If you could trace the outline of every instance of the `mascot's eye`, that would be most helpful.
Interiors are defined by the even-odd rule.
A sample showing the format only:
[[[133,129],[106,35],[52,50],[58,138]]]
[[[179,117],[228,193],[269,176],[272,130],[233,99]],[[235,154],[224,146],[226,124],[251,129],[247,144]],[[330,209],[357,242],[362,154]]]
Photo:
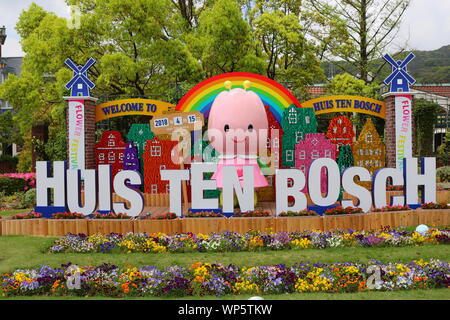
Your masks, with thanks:
[[[229,131],[229,126],[227,123],[224,127],[224,131],[227,132]]]
[[[253,126],[251,123],[248,127],[248,131],[251,132],[253,131]]]

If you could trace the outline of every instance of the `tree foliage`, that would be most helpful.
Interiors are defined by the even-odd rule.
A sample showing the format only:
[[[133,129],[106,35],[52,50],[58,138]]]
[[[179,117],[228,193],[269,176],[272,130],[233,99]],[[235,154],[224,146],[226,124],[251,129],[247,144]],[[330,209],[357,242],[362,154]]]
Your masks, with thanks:
[[[416,155],[419,157],[423,157],[432,156],[433,152],[434,126],[437,120],[438,113],[440,112],[440,108],[439,104],[429,101],[422,99],[415,99],[413,106],[414,130],[416,145]]]
[[[316,40],[321,50],[321,54],[324,59],[331,60],[338,59],[345,63],[334,62],[338,67],[349,73],[353,70],[357,70],[356,76],[365,82],[372,82],[380,72],[384,64],[377,63],[376,59],[380,58],[389,44],[391,44],[397,33],[402,18],[411,0],[337,0],[333,1],[321,0],[308,0],[309,9],[308,14],[311,18],[308,31]]]

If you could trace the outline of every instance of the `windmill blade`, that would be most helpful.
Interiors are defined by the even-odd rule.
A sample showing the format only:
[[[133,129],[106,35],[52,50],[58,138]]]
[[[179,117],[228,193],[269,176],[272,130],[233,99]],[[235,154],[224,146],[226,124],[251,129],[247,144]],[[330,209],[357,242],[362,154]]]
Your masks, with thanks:
[[[407,79],[409,83],[414,84],[416,82],[415,79],[410,76],[405,70],[402,69],[398,72],[400,73]]]
[[[92,65],[96,63],[96,60],[92,58],[90,58],[85,65],[81,68],[80,72],[83,73],[87,71]]]
[[[81,74],[79,77],[84,81],[86,85],[90,87],[91,89],[95,87],[95,84],[87,78],[85,74]]]
[[[403,68],[413,59],[415,58],[415,55],[411,52],[401,64],[400,67]]]
[[[75,75],[66,85],[65,87],[68,89],[72,88],[74,84],[75,84],[79,77],[78,75]]]
[[[78,66],[76,65],[75,64],[70,58],[68,58],[65,60],[65,64],[71,68],[74,72],[79,72]]]
[[[398,67],[398,65],[396,61],[388,54],[385,54],[383,57],[385,60],[393,66],[396,67]]]
[[[400,71],[396,71],[392,73],[384,80],[384,82],[387,86],[388,85],[395,79],[393,78],[396,78],[399,72]]]

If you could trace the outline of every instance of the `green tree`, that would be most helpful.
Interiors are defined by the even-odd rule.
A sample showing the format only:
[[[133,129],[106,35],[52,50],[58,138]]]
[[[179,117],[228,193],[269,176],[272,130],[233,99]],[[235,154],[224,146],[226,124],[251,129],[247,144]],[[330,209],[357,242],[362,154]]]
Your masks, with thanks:
[[[0,150],[4,154],[8,146],[15,143],[20,145],[23,141],[19,129],[13,119],[13,114],[10,110],[0,114]]]
[[[254,30],[254,34],[259,43],[258,44],[265,57],[266,63],[266,76],[281,82],[293,82],[293,87],[304,86],[315,82],[324,80],[323,71],[317,58],[316,49],[305,37],[305,29],[302,25],[300,18],[301,1],[297,0],[271,0],[269,1],[257,0],[250,13],[250,23]]]
[[[437,148],[437,152],[438,158],[441,162],[441,166],[445,166],[449,164],[450,158],[450,130],[447,130],[442,142],[442,144]]]
[[[343,73],[335,76],[327,85],[327,92],[333,95],[355,95],[362,96],[374,99],[379,99],[379,85],[373,83],[367,84],[362,80],[355,77],[347,73]],[[357,133],[361,131],[367,118],[371,118],[375,125],[380,136],[383,136],[384,130],[384,120],[381,118],[369,115],[357,113],[354,113],[352,117],[352,122],[356,127]]]
[[[414,133],[416,144],[416,155],[419,157],[424,157],[431,156],[433,153],[434,125],[437,123],[437,117],[440,110],[439,104],[429,101],[422,99],[415,99],[413,106],[414,129]]]
[[[381,71],[384,64],[377,63],[375,60],[380,58],[388,46],[396,36],[402,18],[411,0],[337,0],[332,2],[325,0],[307,0],[309,9],[308,14],[312,22],[307,32],[316,39],[325,60],[331,61],[345,72],[351,73],[366,83],[373,81]]]
[[[264,60],[255,55],[255,43],[252,38],[251,30],[248,24],[243,18],[240,8],[235,0],[217,0],[211,8],[204,10],[200,16],[198,29],[190,35],[187,36],[188,41],[188,45],[193,53],[201,62],[205,76],[210,77],[218,74],[237,71],[244,72],[263,73],[264,69]]]

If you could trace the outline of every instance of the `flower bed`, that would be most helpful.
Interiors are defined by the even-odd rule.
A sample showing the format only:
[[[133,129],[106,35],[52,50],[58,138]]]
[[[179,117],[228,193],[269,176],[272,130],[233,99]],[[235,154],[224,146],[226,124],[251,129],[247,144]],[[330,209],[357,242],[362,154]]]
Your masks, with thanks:
[[[266,211],[248,211],[246,212],[235,212],[233,215],[233,217],[247,217],[251,218],[256,217],[269,217],[271,216],[270,212]]]
[[[401,205],[397,205],[395,206],[386,206],[379,208],[375,208],[371,211],[376,212],[387,212],[400,211],[404,211],[411,210],[411,208],[410,207],[406,205],[406,206]]]
[[[224,217],[222,214],[211,211],[189,212],[191,211],[189,211],[186,216],[186,217],[193,218],[220,218]]]
[[[95,219],[131,219],[131,216],[128,215],[124,213],[119,213],[117,214],[113,212],[112,212],[105,214],[95,213],[92,218]]]
[[[299,211],[292,211],[282,212],[278,215],[281,217],[286,217],[305,216],[317,216],[317,214],[315,211],[306,209],[305,210]]]
[[[337,231],[332,232],[310,231],[286,233],[287,232],[269,233],[249,232],[241,234],[230,232],[212,233],[208,235],[188,233],[183,233],[168,235],[161,233],[134,233],[120,234],[112,233],[108,235],[97,234],[90,236],[83,234],[69,234],[57,240],[49,250],[50,253],[93,252],[107,252],[114,250],[129,253],[135,252],[148,253],[183,252],[190,252],[194,251],[203,252],[249,251],[295,249],[306,249],[310,248],[321,249],[333,247],[388,247],[414,245],[419,245],[425,243],[450,243],[450,230],[431,229],[424,237],[416,232],[408,232],[387,229],[381,232]]]
[[[177,218],[177,215],[174,213],[167,213],[165,214],[156,215],[150,218],[153,220],[172,220]]]
[[[37,219],[42,218],[42,214],[40,213],[32,212],[28,212],[30,213],[21,213],[11,216],[11,219],[17,220],[26,219]]]
[[[339,205],[338,207],[327,209],[324,214],[325,215],[345,215],[352,214],[363,213],[363,210],[360,208],[348,207],[344,208],[340,206]]]
[[[85,219],[86,217],[86,216],[80,213],[73,212],[75,213],[69,212],[59,212],[61,213],[56,213],[52,214],[52,219]]]
[[[413,261],[407,264],[399,263],[383,264],[374,260],[367,264],[342,263],[326,264],[298,263],[291,266],[282,265],[256,266],[242,268],[232,265],[211,264],[198,262],[187,268],[176,266],[170,266],[164,269],[159,269],[153,266],[120,268],[106,263],[98,267],[88,266],[80,268],[67,264],[55,269],[45,265],[35,269],[18,270],[0,275],[0,289],[6,296],[25,295],[68,295],[91,296],[99,295],[113,297],[136,296],[182,296],[258,294],[282,294],[298,292],[353,292],[375,290],[385,291],[430,288],[445,288],[450,286],[450,263],[432,259],[428,261]],[[368,267],[380,270],[380,281],[375,282],[368,279],[374,271],[368,271]],[[80,278],[80,287],[73,287],[75,276]]]
[[[425,203],[421,205],[421,208],[424,209],[429,209],[433,210],[440,209],[450,209],[450,206],[448,204],[444,203],[435,203],[429,202],[431,203]]]

